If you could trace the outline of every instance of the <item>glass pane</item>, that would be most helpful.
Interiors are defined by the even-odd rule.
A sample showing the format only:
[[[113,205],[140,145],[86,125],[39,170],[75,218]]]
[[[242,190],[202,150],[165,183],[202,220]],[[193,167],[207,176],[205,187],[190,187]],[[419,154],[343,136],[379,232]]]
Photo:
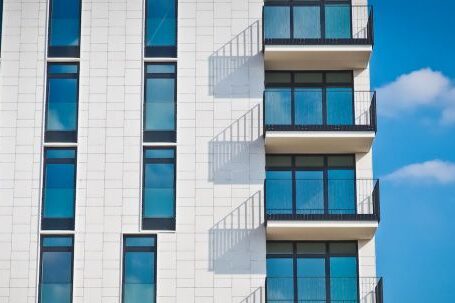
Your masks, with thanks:
[[[333,302],[358,302],[358,292],[357,261],[355,257],[330,257],[330,271],[331,279],[330,283],[331,287],[331,298]]]
[[[267,249],[267,254],[287,254],[292,255],[293,253],[293,244],[290,242],[267,242],[266,251]]]
[[[150,74],[154,73],[169,74],[174,74],[175,72],[175,65],[173,64],[148,64],[146,67],[146,72]]]
[[[124,302],[132,303],[147,302],[155,302],[155,252],[128,252],[125,254],[124,277]]]
[[[298,6],[294,8],[294,38],[309,39],[316,39],[321,37],[320,6]]]
[[[126,246],[131,247],[154,247],[155,245],[155,238],[153,237],[127,237],[125,241]]]
[[[333,39],[347,39],[351,38],[351,6],[344,4],[331,4],[325,6],[325,20],[326,34],[326,38]]]
[[[326,73],[326,82],[329,83],[336,83],[340,84],[343,83],[348,84],[352,84],[353,79],[352,74],[352,72],[330,72]]]
[[[322,242],[318,243],[297,243],[297,254],[326,254],[326,244]]]
[[[267,296],[268,302],[283,302],[290,303],[294,302],[293,269],[293,262],[292,258],[267,258]]]
[[[145,164],[145,172],[144,209],[145,217],[152,218],[174,218],[175,191],[174,182],[174,164]]]
[[[77,92],[78,88],[76,79],[49,79],[48,94],[47,130],[52,131],[74,131],[77,127]]]
[[[288,171],[266,171],[266,202],[267,214],[292,214],[293,211],[292,206],[292,172]]]
[[[48,73],[53,74],[77,74],[78,72],[78,65],[74,64],[49,64],[48,67]]]
[[[273,156],[269,155],[267,156],[266,157],[266,166],[269,167],[291,167],[292,165],[292,157],[290,156]]]
[[[265,35],[264,33],[266,39],[290,39],[290,7],[280,6],[266,6],[264,9],[264,27]]]
[[[298,302],[323,302],[326,297],[326,289],[325,266],[325,258],[297,258],[297,274],[298,296]]]
[[[329,249],[331,254],[348,254],[357,255],[357,247],[356,243],[330,243],[329,245]]]
[[[175,79],[146,79],[146,117],[145,126],[146,130],[175,130],[175,115],[174,117],[175,109]]]
[[[147,0],[146,32],[146,46],[176,46],[176,31],[175,0]]]
[[[354,125],[353,95],[352,88],[327,88],[327,125]]]
[[[265,75],[265,82],[269,84],[274,83],[291,83],[291,73],[287,72],[266,72]]]
[[[296,167],[319,168],[324,166],[324,157],[322,156],[296,156],[296,161],[295,159],[296,165]]]
[[[45,237],[42,239],[42,243],[43,247],[71,247],[73,244],[73,239],[70,237]]]
[[[322,73],[311,72],[308,72],[304,73],[295,73],[294,78],[296,83],[315,84],[322,84],[323,80],[323,78]]]
[[[149,159],[154,159],[152,158],[159,159],[171,159],[175,157],[175,151],[172,149],[160,149],[156,148],[154,149],[146,149],[145,153],[145,157]]]
[[[322,89],[318,89],[312,88],[306,89],[300,88],[295,90],[295,125],[320,125],[323,123],[322,114]]]
[[[354,162],[354,158],[355,157],[347,155],[349,156],[329,156],[328,159],[328,166],[331,167],[350,167],[354,168],[355,164]]]
[[[46,166],[46,174],[44,194],[44,217],[49,218],[74,218],[75,180],[74,178],[75,168],[74,164],[48,164]]]
[[[354,170],[328,170],[328,198],[329,214],[356,214],[356,208]]]
[[[46,303],[50,303],[71,302],[72,276],[72,252],[43,252],[41,262],[42,266],[41,277],[41,302]]]
[[[265,120],[267,125],[291,125],[292,122],[291,117],[291,89],[284,88],[286,89],[267,89],[265,92],[265,114],[266,118]]]
[[[67,158],[74,159],[75,157],[76,151],[73,149],[47,149],[46,152],[46,158],[49,159],[62,159]]]
[[[324,190],[323,171],[296,171],[296,205],[298,214],[324,214]]]
[[[49,40],[50,46],[78,46],[80,37],[80,0],[52,0],[51,8],[50,27]]]

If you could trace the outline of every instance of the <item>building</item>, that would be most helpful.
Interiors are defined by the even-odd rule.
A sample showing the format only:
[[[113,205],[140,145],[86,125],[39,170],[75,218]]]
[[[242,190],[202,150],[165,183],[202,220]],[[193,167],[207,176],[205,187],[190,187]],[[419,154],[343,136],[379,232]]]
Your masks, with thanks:
[[[0,302],[26,303],[205,302],[349,302],[382,303],[382,280],[376,277],[375,252],[375,232],[380,221],[379,187],[372,170],[372,145],[376,131],[376,99],[369,82],[369,61],[373,46],[373,12],[364,0],[265,1],[257,0],[110,0],[2,0],[2,17],[0,77]]]

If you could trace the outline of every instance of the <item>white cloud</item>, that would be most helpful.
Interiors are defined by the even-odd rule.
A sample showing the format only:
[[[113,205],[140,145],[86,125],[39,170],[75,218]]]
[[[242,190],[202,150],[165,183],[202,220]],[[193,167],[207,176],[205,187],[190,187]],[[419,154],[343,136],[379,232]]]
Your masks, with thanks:
[[[450,79],[440,72],[428,68],[424,68],[399,77],[394,81],[381,87],[377,90],[378,96],[379,111],[382,115],[390,117],[396,117],[402,114],[416,109],[422,107],[433,107],[439,109],[441,112],[440,122],[444,124],[455,123],[455,85]]]
[[[433,160],[420,163],[411,164],[403,167],[395,171],[388,175],[384,178],[385,180],[402,181],[410,181],[433,182],[444,184],[452,183],[455,182],[455,163],[440,160],[436,159],[437,160]]]

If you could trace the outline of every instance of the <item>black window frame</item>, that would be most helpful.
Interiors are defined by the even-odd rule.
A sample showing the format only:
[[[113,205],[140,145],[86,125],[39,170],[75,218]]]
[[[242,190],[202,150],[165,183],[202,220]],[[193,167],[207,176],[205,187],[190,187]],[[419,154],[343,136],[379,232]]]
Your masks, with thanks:
[[[177,198],[176,194],[177,182],[177,151],[175,146],[147,146],[143,148],[142,187],[142,226],[142,230],[167,230],[176,231],[176,204]],[[172,218],[150,218],[145,216],[145,176],[146,164],[149,163],[170,164],[174,165],[174,207],[174,213]],[[174,154],[174,158],[164,158],[146,159],[146,150],[173,150]]]
[[[158,238],[156,234],[123,234],[122,245],[123,246],[122,253],[122,295],[121,302],[123,303],[125,299],[124,297],[125,295],[124,286],[125,288],[125,275],[126,271],[125,264],[126,252],[154,252],[154,260],[155,264],[154,268],[155,290],[154,292],[155,296],[155,302],[157,302],[157,286],[158,282],[157,277],[157,268],[158,242]],[[127,246],[125,241],[129,238],[154,238],[154,246]]]
[[[41,219],[41,230],[74,230],[75,228],[76,207],[77,193],[77,147],[45,147],[43,154],[43,165],[42,196]],[[47,163],[56,164],[74,164],[74,189],[73,214],[73,218],[45,218],[44,214],[45,204],[46,179],[47,175]],[[74,150],[75,155],[74,159],[68,158],[47,159],[47,150]]]
[[[149,62],[145,63],[144,70],[144,91],[143,126],[143,142],[148,142],[176,143],[177,137],[177,62]],[[148,130],[145,129],[147,116],[146,117],[147,105],[147,79],[174,79],[174,130],[170,131]],[[154,65],[169,65],[174,67],[174,73],[147,73],[147,67]]]
[[[80,66],[79,62],[49,62],[47,65],[46,93],[45,124],[45,131],[44,138],[45,142],[54,143],[60,142],[63,143],[77,143],[78,139],[79,100],[80,92]],[[76,127],[74,131],[47,131],[48,123],[48,119],[49,95],[50,91],[49,87],[50,83],[49,79],[76,79],[77,90],[76,95],[76,110],[75,115]],[[58,65],[72,65],[77,66],[77,73],[50,73],[50,66],[55,66]]]
[[[332,130],[351,130],[358,131],[363,130],[370,131],[375,131],[376,129],[374,121],[370,122],[371,126],[361,125],[356,125],[355,120],[355,110],[356,106],[355,102],[354,79],[354,74],[353,70],[325,70],[303,71],[281,70],[266,70],[264,74],[281,74],[286,73],[290,75],[290,82],[270,82],[264,81],[264,94],[263,98],[264,102],[264,123],[265,131],[312,131],[321,130],[325,131]],[[322,99],[322,123],[314,125],[308,124],[295,124],[295,91],[302,88],[308,88],[321,89]],[[265,105],[266,99],[265,95],[268,89],[284,89],[282,88],[290,89],[291,93],[291,123],[288,125],[284,125],[266,124],[266,107]],[[328,115],[327,104],[327,90],[331,88],[347,88],[352,90],[352,104],[351,123],[342,125],[336,124],[328,124],[327,119]],[[296,82],[295,78],[296,74],[321,74],[323,80],[319,83],[308,83]],[[334,73],[350,73],[350,82],[327,82],[327,75]]]
[[[357,302],[360,302],[360,275],[359,266],[360,268],[359,259],[359,246],[358,241],[303,241],[281,240],[268,240],[267,243],[292,243],[292,254],[269,254],[266,250],[266,261],[270,258],[280,259],[281,258],[292,258],[293,264],[293,276],[293,280],[294,300],[293,298],[294,303],[299,303],[298,297],[297,262],[298,258],[324,258],[325,262],[325,276],[326,282],[325,286],[326,294],[326,302],[331,303],[331,293],[330,282],[331,278],[330,271],[330,257],[356,257],[357,269],[356,267],[357,275]],[[297,244],[313,244],[316,243],[325,245],[325,254],[302,254],[297,252]],[[356,248],[356,252],[355,256],[351,254],[331,253],[330,248],[330,244],[355,244]],[[268,302],[267,297],[268,294],[267,289],[267,281],[266,283],[266,298],[265,302]]]
[[[269,214],[267,211],[267,203],[266,199],[267,195],[267,177],[265,181],[264,192],[265,205],[264,209],[265,213],[265,220],[325,220],[329,219],[334,220],[346,220],[350,219],[355,220],[371,220],[376,215],[358,214],[358,197],[356,181],[357,179],[357,166],[355,154],[266,154],[266,164],[265,168],[266,174],[270,171],[289,171],[292,175],[292,214]],[[324,214],[297,214],[296,175],[296,172],[303,171],[322,171],[323,172],[324,200]],[[330,214],[328,194],[328,185],[329,181],[328,174],[328,170],[342,170],[344,169],[352,169],[354,174],[353,180],[354,184],[355,211],[354,214]],[[296,166],[296,157],[323,157],[323,166],[316,167],[314,166]],[[331,157],[352,157],[353,166],[328,166],[328,160]],[[267,166],[267,157],[290,157],[291,161],[291,166]]]
[[[144,40],[144,54],[145,58],[177,58],[178,34],[178,8],[179,0],[172,0],[176,2],[175,3],[175,38],[176,36],[175,46],[146,46],[147,34],[148,17],[147,15],[149,2],[154,0],[145,0],[145,11],[144,15],[145,17]]]
[[[43,271],[43,252],[71,252],[72,256],[71,261],[71,301],[69,302],[73,302],[74,284],[74,235],[62,234],[46,234],[40,236],[40,240],[39,271],[38,297],[38,303],[42,303],[41,298],[42,275]],[[59,246],[45,247],[43,244],[45,238],[63,238],[61,237],[67,238],[71,238],[72,242],[72,247],[66,246]]]

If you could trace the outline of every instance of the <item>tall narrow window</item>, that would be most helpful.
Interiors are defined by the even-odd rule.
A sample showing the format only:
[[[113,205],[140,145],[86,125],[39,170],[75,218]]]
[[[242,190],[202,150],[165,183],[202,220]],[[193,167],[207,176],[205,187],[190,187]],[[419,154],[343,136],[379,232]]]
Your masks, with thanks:
[[[73,266],[73,236],[58,236],[43,236],[41,239],[39,291],[39,303],[72,303]]]
[[[143,229],[154,230],[174,230],[175,228],[175,155],[175,148],[158,148],[144,148],[144,164],[143,171],[144,175],[143,184],[143,215],[142,224]]]
[[[125,236],[123,246],[123,300],[122,298],[123,303],[141,303],[143,302],[152,303],[156,302],[156,236]]]
[[[146,28],[145,33],[145,57],[177,57],[177,0],[146,0],[146,19],[145,24]]]
[[[2,26],[3,22],[2,24],[3,16],[3,0],[0,0],[0,59],[1,57],[1,53],[2,37]]]
[[[42,215],[42,229],[47,230],[74,230],[75,197],[76,177],[76,148],[46,148],[44,152],[44,173],[43,192]]]
[[[176,142],[176,65],[173,63],[159,64],[146,64],[145,73],[145,93],[144,116],[144,142]]]
[[[49,30],[48,41],[49,45],[48,52],[48,57],[79,57],[80,53],[80,40],[81,18],[81,0],[50,0],[49,23]]]
[[[60,63],[49,63],[48,67],[47,88],[47,96],[46,109],[47,113],[45,127],[45,142],[77,142],[78,97],[79,68],[78,64]]]

